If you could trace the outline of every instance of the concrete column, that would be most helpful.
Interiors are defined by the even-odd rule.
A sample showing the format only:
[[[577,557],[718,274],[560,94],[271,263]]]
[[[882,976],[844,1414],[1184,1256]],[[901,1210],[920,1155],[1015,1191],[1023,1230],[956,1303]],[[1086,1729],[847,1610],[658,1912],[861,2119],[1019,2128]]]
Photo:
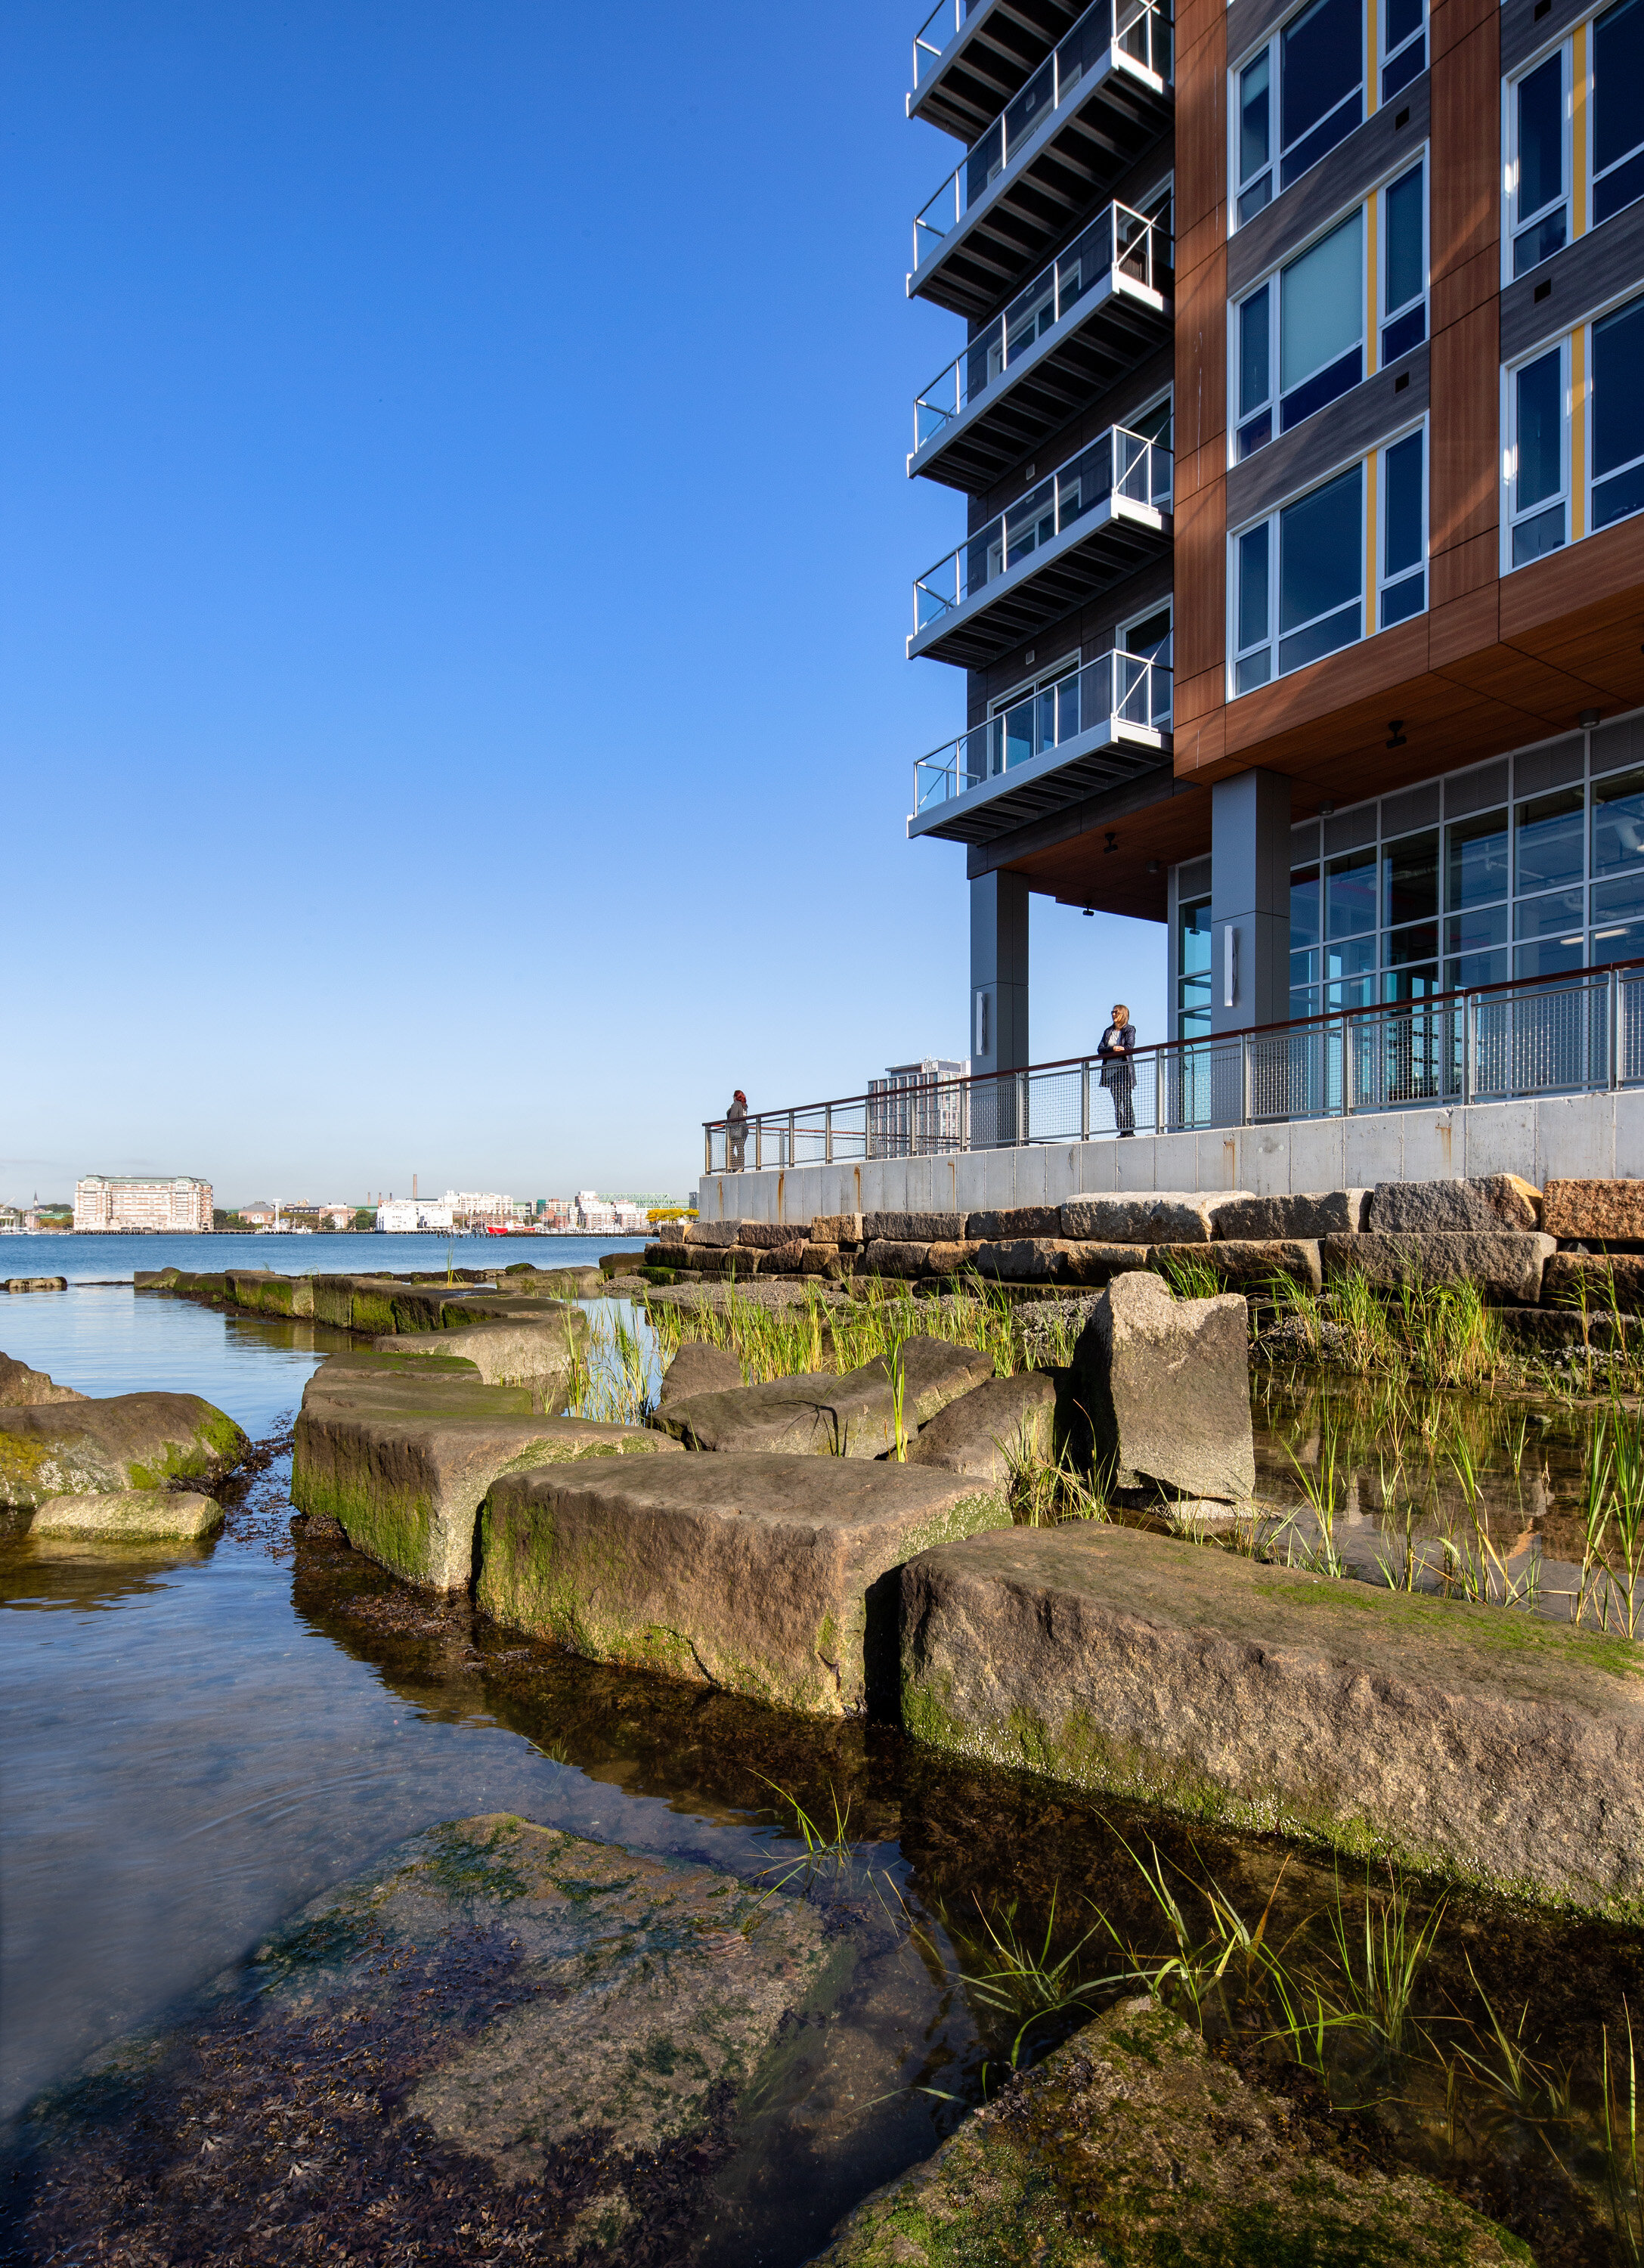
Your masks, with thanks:
[[[1015,1070],[1029,1064],[1029,891],[1026,878],[1009,872],[995,872],[971,881],[971,1022],[969,1049],[975,1075]]]
[[[1215,784],[1212,792],[1212,1033],[1229,1033],[1288,1020],[1288,998],[1291,786],[1288,777],[1259,769]]]

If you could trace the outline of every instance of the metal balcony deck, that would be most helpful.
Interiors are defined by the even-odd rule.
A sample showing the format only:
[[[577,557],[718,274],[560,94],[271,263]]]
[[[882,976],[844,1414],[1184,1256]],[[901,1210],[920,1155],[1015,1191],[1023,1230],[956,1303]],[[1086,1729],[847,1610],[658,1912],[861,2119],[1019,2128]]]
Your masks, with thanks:
[[[969,143],[973,142],[1039,66],[1081,13],[1080,0],[940,0],[914,41],[914,85],[906,99],[907,114]]]
[[[1171,731],[1134,724],[1119,715],[1100,718],[1081,733],[1006,770],[973,781],[950,796],[931,801],[907,818],[907,836],[974,843],[994,841],[1034,819],[1061,811],[1108,787],[1119,785],[1146,773],[1171,768],[1173,742]]]

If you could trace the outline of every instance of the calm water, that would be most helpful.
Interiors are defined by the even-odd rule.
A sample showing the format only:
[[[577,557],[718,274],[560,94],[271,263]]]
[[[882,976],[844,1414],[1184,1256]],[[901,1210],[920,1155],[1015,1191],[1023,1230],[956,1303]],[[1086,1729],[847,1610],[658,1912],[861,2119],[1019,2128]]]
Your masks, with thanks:
[[[886,1728],[795,1720],[714,1692],[620,1675],[548,1653],[474,1621],[465,1600],[429,1603],[342,1548],[291,1543],[284,1459],[259,1480],[213,1547],[144,1556],[0,1540],[0,2117],[106,2042],[162,2013],[246,1952],[277,1918],[406,1836],[439,1819],[499,1808],[640,1848],[694,1855],[747,1874],[795,1852],[772,1782],[828,1825],[843,1805],[858,1856],[837,1885],[876,1925],[820,2058],[762,2113],[768,2138],[762,2180],[724,2205],[721,2268],[789,2268],[809,2257],[850,2203],[929,2149],[1000,2069],[1018,2019],[991,2013],[965,1982],[988,1965],[987,1921],[1069,1948],[1101,1907],[1144,1948],[1157,1940],[1156,1910],[1113,1827],[1200,1877],[1207,1869],[1253,1918],[1285,1861],[1278,1846],[1085,1803],[1014,1777],[954,1765]],[[180,1387],[206,1395],[261,1439],[281,1432],[329,1336],[312,1326],[245,1321],[128,1288],[131,1265],[258,1263],[425,1267],[442,1240],[4,1240],[0,1274],[65,1273],[68,1292],[0,1297],[0,1348],[90,1393]],[[1600,2025],[1644,1999],[1640,1939],[1454,1900],[1433,2007],[1450,2008],[1475,1974],[1500,2007],[1534,1998],[1541,2053],[1589,2060]],[[1541,2173],[1540,2141],[1490,2129],[1466,2170],[1535,2242],[1543,2261],[1602,2256],[1543,2250],[1540,2231],[1584,2210],[1564,2176]],[[1333,1896],[1332,1870],[1290,1859],[1273,1913],[1287,1932]],[[1390,2148],[1439,2171],[1438,2114],[1421,2110]],[[610,1248],[545,1240],[503,1249],[541,1262]],[[1071,2012],[1034,2036],[1041,2049],[1077,2020]]]

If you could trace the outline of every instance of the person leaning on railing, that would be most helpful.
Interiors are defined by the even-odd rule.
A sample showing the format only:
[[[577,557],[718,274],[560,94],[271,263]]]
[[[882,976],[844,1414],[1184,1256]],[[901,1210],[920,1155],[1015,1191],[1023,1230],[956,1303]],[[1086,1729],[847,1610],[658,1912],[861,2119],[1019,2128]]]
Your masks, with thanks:
[[[726,1115],[727,1169],[737,1173],[744,1169],[745,1149],[747,1111],[746,1098],[743,1090],[737,1089]]]
[[[1136,1075],[1132,1059],[1137,1037],[1127,1005],[1116,1003],[1112,1009],[1112,1020],[1103,1034],[1097,1054],[1103,1065],[1099,1082],[1109,1094],[1119,1137],[1134,1137],[1133,1098]]]

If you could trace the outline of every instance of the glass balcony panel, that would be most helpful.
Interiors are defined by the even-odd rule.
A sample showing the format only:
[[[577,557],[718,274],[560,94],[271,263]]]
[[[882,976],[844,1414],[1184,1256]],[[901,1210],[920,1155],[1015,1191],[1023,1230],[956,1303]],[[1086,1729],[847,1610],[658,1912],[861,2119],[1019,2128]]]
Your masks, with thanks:
[[[1049,541],[1057,532],[1057,481],[1055,477],[1039,483],[1028,495],[1009,508],[1003,518],[1003,551],[999,563],[999,571],[1014,565]]]
[[[1058,66],[1061,57],[1058,52],[1046,60],[1007,105],[1002,115],[1003,136],[1002,154],[1007,160],[1026,136],[1035,130],[1047,112],[1058,106]],[[1095,12],[1105,13],[1105,8]]]
[[[1004,762],[1006,769],[1030,760],[1037,752],[1036,726],[1036,701],[1031,698],[1005,711],[1005,748]]]

